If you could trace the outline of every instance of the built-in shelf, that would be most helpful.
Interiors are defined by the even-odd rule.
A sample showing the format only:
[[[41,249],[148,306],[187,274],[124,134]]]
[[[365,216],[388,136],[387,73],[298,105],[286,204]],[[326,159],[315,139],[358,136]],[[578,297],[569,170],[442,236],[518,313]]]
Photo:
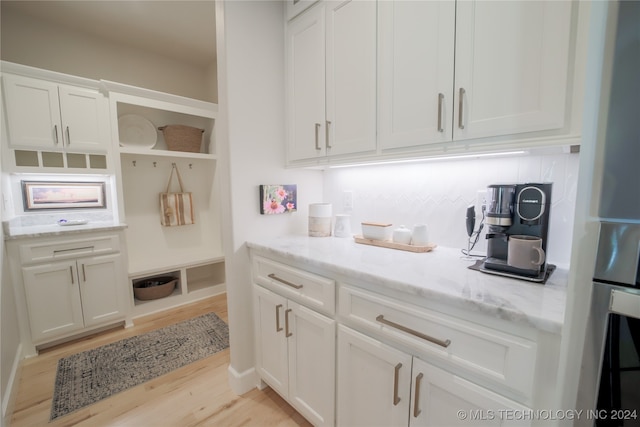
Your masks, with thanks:
[[[215,182],[217,159],[215,137],[218,108],[216,104],[108,81],[101,81],[102,89],[109,94],[109,100],[114,152],[120,155],[115,158],[122,197],[122,215],[128,227],[126,232],[129,264],[129,277],[133,306],[133,318],[225,292],[225,264],[222,256],[218,189]],[[177,227],[165,227],[160,224],[159,193],[178,189],[177,183],[167,190],[172,162],[178,166],[181,178],[179,189],[193,194],[195,223]],[[173,151],[169,149],[162,127],[168,125],[184,125],[202,130],[202,141],[199,152]],[[144,301],[136,299],[133,294],[133,283],[141,279],[157,277],[163,275],[170,275],[179,279],[176,289],[167,297]],[[155,143],[147,133],[142,141],[131,140],[131,134],[120,140],[119,119],[126,115],[138,115],[152,124],[156,132]]]
[[[129,280],[133,296],[133,284],[141,279],[150,278],[165,275],[170,275],[179,279],[178,284],[172,294],[166,297],[153,300],[139,300],[134,297],[133,318],[181,305],[214,295],[226,292],[225,279],[225,270],[224,257],[216,257],[196,262],[179,265],[165,265],[161,267],[133,272],[129,274]]]
[[[127,147],[120,147],[119,150],[121,154],[143,155],[148,156],[157,156],[164,157],[183,158],[198,159],[211,160],[215,160],[218,156],[211,154],[190,152],[174,151],[155,149],[151,149]]]

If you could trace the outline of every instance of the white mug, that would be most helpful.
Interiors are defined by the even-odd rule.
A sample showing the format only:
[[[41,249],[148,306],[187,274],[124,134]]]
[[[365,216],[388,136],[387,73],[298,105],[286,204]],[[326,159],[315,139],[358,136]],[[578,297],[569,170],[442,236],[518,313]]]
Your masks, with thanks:
[[[428,230],[426,224],[415,224],[413,228],[411,244],[415,246],[424,246],[428,244]]]
[[[351,237],[351,230],[350,215],[342,214],[337,214],[335,219],[334,232],[334,237]]]
[[[542,247],[542,239],[536,236],[524,235],[510,235],[508,243],[507,265],[521,269],[532,270],[538,270],[541,265],[545,262],[545,253]]]

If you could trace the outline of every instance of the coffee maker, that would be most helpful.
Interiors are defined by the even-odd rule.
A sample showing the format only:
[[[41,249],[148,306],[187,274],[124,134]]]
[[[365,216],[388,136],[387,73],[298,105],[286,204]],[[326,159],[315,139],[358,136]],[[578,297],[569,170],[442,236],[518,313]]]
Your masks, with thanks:
[[[533,266],[529,269],[516,268],[507,264],[509,241],[510,236],[517,235],[533,236],[542,239],[542,249],[545,253],[547,247],[552,183],[526,183],[524,184],[506,184],[488,185],[487,192],[486,223],[488,227],[486,237],[488,241],[487,250],[487,255],[480,267],[481,271],[488,273],[524,279],[536,282],[543,282],[546,276],[547,270],[546,260],[539,266]]]

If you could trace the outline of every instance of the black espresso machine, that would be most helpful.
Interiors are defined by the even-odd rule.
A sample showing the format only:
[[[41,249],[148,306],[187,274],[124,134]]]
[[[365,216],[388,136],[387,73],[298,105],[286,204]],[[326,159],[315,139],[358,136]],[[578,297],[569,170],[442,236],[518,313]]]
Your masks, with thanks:
[[[514,235],[521,235],[538,237],[542,239],[542,250],[546,253],[550,212],[552,183],[526,183],[524,184],[500,184],[488,186],[487,191],[486,222],[488,228],[486,236],[487,241],[487,255],[480,267],[481,271],[488,273],[518,278],[536,282],[542,282],[546,279],[548,265],[546,260],[538,267],[533,266],[529,269],[518,268],[507,265],[509,238]]]

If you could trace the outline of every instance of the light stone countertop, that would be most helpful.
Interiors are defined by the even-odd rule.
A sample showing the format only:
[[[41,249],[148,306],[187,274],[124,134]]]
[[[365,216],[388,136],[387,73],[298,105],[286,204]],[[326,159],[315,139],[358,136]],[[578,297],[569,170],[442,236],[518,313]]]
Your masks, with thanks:
[[[35,217],[17,217],[9,221],[3,221],[4,240],[11,240],[31,238],[62,236],[79,233],[120,230],[127,228],[126,224],[115,221],[109,216],[86,216],[62,215],[58,214]],[[87,224],[62,226],[57,224],[57,220],[63,217],[70,220],[77,219],[88,219]]]
[[[252,240],[247,242],[249,248],[263,253],[277,255],[286,259],[323,269],[330,273],[339,274],[368,283],[460,308],[490,315],[509,321],[553,333],[559,333],[563,326],[568,278],[568,270],[557,268],[544,285],[475,271],[466,268],[474,262],[463,259],[460,249],[439,247],[428,253],[417,253],[359,244],[350,238],[294,236],[286,236],[277,238]]]

